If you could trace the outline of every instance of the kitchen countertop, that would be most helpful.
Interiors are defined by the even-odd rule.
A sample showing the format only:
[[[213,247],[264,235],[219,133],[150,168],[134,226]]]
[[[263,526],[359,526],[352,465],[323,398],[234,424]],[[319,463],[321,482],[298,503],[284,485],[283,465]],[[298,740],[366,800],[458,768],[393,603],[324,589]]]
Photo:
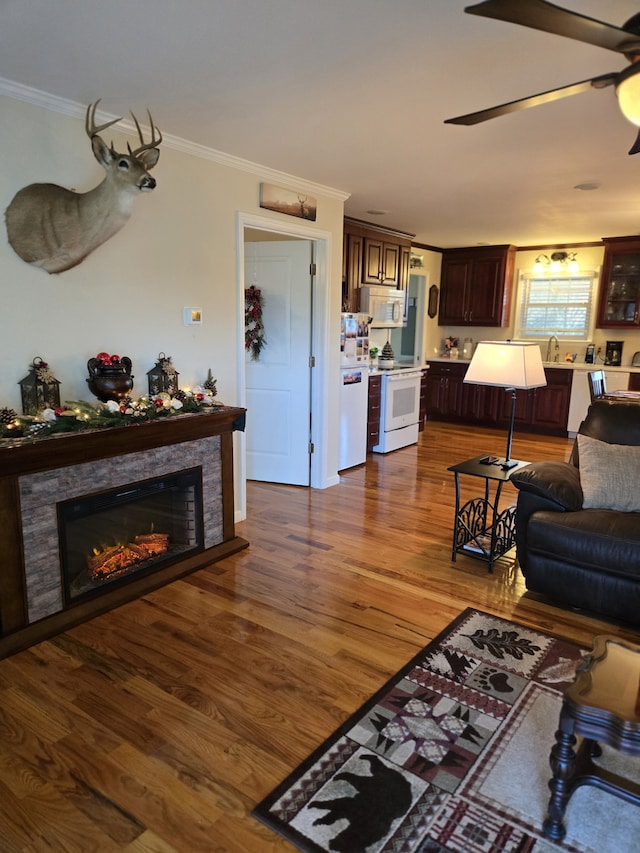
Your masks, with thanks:
[[[618,366],[609,366],[602,363],[592,364],[581,362],[570,362],[560,361],[558,362],[543,362],[543,366],[547,368],[552,368],[582,370],[587,372],[601,369],[614,372],[632,372],[636,373],[640,372],[640,367],[633,367],[631,364]],[[427,362],[455,363],[470,364],[470,360],[458,358],[454,359],[442,356],[436,356],[426,358]]]

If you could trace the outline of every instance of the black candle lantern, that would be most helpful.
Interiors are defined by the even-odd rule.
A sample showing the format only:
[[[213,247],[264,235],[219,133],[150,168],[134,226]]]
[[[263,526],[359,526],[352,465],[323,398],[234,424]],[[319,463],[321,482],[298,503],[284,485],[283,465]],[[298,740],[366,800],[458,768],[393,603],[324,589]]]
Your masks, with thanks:
[[[38,356],[34,358],[28,374],[19,383],[21,391],[23,415],[36,415],[44,409],[48,408],[55,409],[60,407],[60,396],[59,387],[60,383],[54,376],[47,363]]]
[[[149,395],[156,395],[162,393],[167,393],[173,396],[178,392],[178,373],[171,362],[171,358],[160,352],[155,366],[147,372],[149,392]]]

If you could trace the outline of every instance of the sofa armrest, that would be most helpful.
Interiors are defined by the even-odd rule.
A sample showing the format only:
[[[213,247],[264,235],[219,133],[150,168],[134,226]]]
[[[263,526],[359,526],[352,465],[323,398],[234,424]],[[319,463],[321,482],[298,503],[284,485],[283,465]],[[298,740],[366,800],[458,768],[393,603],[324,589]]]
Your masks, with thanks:
[[[544,461],[531,464],[513,473],[510,479],[517,489],[551,502],[560,511],[577,511],[582,509],[583,495],[580,482],[579,469],[569,463],[558,461]]]

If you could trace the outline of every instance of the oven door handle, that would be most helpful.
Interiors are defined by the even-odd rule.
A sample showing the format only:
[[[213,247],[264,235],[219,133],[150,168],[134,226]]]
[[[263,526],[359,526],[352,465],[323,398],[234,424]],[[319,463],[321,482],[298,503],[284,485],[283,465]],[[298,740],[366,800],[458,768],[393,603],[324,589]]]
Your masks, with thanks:
[[[421,373],[414,373],[400,372],[396,374],[388,374],[386,378],[388,382],[408,381],[414,382],[421,378]]]

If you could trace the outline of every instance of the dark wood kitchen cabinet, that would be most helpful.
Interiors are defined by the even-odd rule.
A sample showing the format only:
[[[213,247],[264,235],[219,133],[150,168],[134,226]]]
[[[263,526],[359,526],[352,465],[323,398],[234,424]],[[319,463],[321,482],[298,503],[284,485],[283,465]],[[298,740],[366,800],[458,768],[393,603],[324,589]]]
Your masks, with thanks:
[[[368,407],[367,424],[367,452],[372,451],[372,448],[379,443],[380,429],[381,403],[381,384],[382,378],[380,374],[369,375]]]
[[[386,242],[378,238],[365,237],[364,244],[364,258],[362,284],[387,285],[396,289],[399,284],[400,262],[400,244]]]
[[[466,424],[475,424],[492,427],[508,427],[510,417],[512,394],[503,388],[463,383],[468,364],[452,362],[429,362],[426,405],[427,418]],[[517,429],[566,436],[573,374],[572,369],[545,368],[547,387],[517,392],[514,422]]]
[[[419,432],[424,431],[427,412],[427,398],[428,376],[428,370],[422,370],[420,385],[419,408]]]
[[[534,430],[557,435],[566,435],[573,376],[573,369],[545,368],[545,374],[547,381],[547,385],[530,391],[533,397],[530,425]]]
[[[363,285],[386,285],[393,288],[404,289],[408,288],[411,244],[414,235],[346,217],[344,221],[343,244],[342,310],[355,312],[359,311],[359,288]]]
[[[426,382],[426,411],[427,417],[437,420],[458,420],[461,416],[461,411],[463,391],[463,380],[468,366],[464,363],[442,362],[430,362]]]
[[[463,384],[462,393],[461,417],[465,422],[482,423],[492,423],[497,422],[500,399],[501,389],[493,387],[473,384]]]
[[[345,233],[343,239],[343,270],[342,293],[342,310],[356,313],[359,309],[359,292],[361,273],[363,262],[364,238],[359,235]]]
[[[631,237],[603,238],[605,249],[599,291],[597,322],[597,328],[637,328],[640,323],[640,236]]]
[[[517,391],[514,421],[516,428],[523,428],[531,431],[562,436],[566,437],[573,375],[573,369],[545,368],[547,385],[527,391],[521,390]],[[501,389],[497,389],[500,395],[498,399],[498,423],[506,428],[509,423],[511,407],[511,393]]]
[[[443,251],[441,278],[440,303],[438,325],[477,326],[508,326],[510,319],[510,311],[516,248],[511,245],[489,247],[452,249]]]

